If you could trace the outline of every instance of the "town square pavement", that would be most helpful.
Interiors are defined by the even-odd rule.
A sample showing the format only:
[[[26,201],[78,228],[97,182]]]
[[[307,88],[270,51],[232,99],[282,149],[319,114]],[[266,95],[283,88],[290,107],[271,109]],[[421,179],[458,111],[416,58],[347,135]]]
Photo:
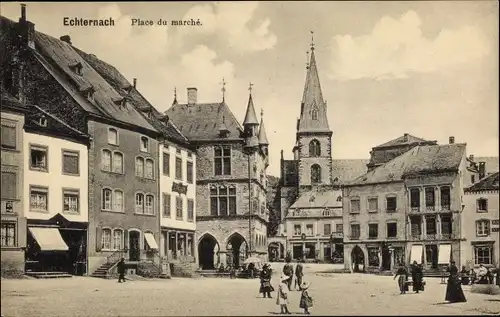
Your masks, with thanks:
[[[2,316],[160,316],[175,315],[179,316],[196,315],[278,315],[279,309],[274,299],[263,299],[258,295],[259,279],[195,278],[175,278],[168,280],[152,279],[134,279],[121,284],[116,281],[87,277],[75,277],[63,279],[48,279],[44,280],[28,279],[21,280],[1,279],[1,306]],[[470,293],[470,286],[464,287],[468,303],[444,304],[445,285],[440,284],[440,279],[428,278],[425,293],[400,295],[397,284],[391,277],[362,274],[347,274],[321,273],[332,266],[310,264],[305,267],[305,279],[312,283],[309,293],[314,299],[314,306],[311,310],[313,315],[462,315],[500,314],[500,296],[476,294]],[[291,291],[289,310],[294,314],[302,314],[299,304],[300,292]],[[272,282],[276,289],[282,265],[273,264],[274,272]]]

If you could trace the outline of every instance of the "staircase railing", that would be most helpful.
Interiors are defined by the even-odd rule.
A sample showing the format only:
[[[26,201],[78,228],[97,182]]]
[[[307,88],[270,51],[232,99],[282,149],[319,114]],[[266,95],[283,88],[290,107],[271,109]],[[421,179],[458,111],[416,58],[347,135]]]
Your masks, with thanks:
[[[113,264],[117,263],[120,259],[124,257],[124,256],[127,251],[126,249],[121,249],[123,250],[117,250],[115,251],[106,258],[106,263],[109,264]]]

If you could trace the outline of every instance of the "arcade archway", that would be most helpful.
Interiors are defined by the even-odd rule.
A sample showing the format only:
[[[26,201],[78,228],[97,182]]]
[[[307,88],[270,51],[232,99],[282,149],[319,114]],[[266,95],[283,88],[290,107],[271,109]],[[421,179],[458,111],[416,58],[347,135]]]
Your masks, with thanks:
[[[235,267],[240,267],[243,263],[246,258],[247,246],[246,241],[242,235],[238,233],[234,233],[228,238],[226,247],[227,253],[227,264],[231,264]]]
[[[209,234],[205,234],[199,241],[198,246],[198,250],[199,264],[203,270],[210,270],[215,269],[216,261],[215,261],[218,254],[219,248],[219,244],[213,236]]]
[[[351,257],[352,261],[353,269],[354,272],[360,272],[364,271],[365,267],[364,268],[365,264],[364,254],[363,250],[358,246],[356,245],[353,249],[351,253]]]

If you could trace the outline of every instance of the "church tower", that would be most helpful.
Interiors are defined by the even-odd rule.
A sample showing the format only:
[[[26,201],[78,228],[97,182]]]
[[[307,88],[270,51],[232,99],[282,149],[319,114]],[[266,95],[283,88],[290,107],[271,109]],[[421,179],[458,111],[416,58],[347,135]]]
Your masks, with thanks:
[[[312,187],[332,184],[332,167],[331,144],[332,132],[329,127],[327,115],[327,105],[323,98],[315,56],[314,43],[312,43],[310,58],[308,65],[304,90],[301,105],[300,117],[297,124],[296,143],[294,150],[297,154],[299,162],[299,187]]]

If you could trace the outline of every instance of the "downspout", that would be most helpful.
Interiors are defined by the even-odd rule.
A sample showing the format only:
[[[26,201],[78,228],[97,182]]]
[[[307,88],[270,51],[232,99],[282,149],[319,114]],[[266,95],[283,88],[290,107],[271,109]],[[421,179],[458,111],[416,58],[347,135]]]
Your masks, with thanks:
[[[162,214],[162,205],[164,204],[158,203],[158,207],[157,211],[158,217],[158,221],[159,237],[158,235],[159,241],[158,239],[160,249],[158,250],[159,260],[159,264],[158,262],[160,273],[161,274],[163,258],[162,255],[162,249],[161,251],[162,246],[161,239],[162,241],[161,220],[163,215]],[[160,160],[163,158],[161,149],[163,140],[159,139],[161,140],[158,143],[158,158],[157,163],[158,161],[157,168],[158,166],[157,172],[158,178],[158,202],[161,202],[162,197],[161,186],[162,172],[160,166]],[[136,83],[134,78],[134,88]],[[163,247],[163,251],[165,242],[164,240]]]
[[[409,193],[408,189],[406,185],[404,185],[405,189],[405,203],[404,224],[405,224],[404,237],[405,246],[404,249],[404,262],[409,263],[411,264],[409,258],[407,258],[408,250],[408,241],[409,243],[408,234],[408,227],[409,223],[408,218],[408,213],[410,201],[408,201],[408,193]]]

